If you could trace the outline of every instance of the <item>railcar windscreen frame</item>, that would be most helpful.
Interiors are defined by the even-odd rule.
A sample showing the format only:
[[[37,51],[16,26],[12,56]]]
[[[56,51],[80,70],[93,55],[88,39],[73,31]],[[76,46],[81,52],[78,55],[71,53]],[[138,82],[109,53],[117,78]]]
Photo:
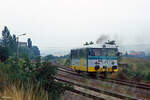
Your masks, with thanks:
[[[89,52],[88,56],[108,56],[112,57],[117,56],[118,51],[117,48],[89,48]]]

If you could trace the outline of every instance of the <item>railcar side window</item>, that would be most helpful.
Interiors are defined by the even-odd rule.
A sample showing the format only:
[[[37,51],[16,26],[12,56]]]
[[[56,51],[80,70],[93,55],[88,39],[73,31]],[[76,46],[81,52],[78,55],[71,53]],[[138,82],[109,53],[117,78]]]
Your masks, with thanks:
[[[80,56],[80,50],[77,50],[77,57],[79,60]]]
[[[80,49],[80,58],[86,58],[86,49]]]
[[[86,49],[79,49],[77,50],[72,50],[71,53],[73,59],[75,59],[86,58]]]
[[[77,51],[76,50],[72,50],[71,52],[72,54],[72,58],[77,58]]]

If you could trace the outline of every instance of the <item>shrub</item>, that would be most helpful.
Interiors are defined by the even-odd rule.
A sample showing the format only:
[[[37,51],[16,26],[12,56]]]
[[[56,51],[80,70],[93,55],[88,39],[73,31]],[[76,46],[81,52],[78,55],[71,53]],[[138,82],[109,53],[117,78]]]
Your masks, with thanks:
[[[6,100],[4,99],[6,98],[10,98],[12,100],[50,100],[48,99],[48,95],[47,91],[45,91],[42,87],[41,88],[38,84],[34,85],[30,83],[26,84],[26,88],[23,84],[19,83],[9,83],[9,85],[5,86],[3,91],[1,91],[2,93],[1,92],[2,97],[0,98],[5,98],[3,99]]]
[[[0,46],[0,61],[4,62],[5,61],[9,58],[9,53],[8,48]]]
[[[150,82],[150,70],[147,75],[147,80],[149,80]]]
[[[8,77],[7,81],[5,81],[4,85],[6,82],[10,82],[15,83],[19,81],[23,86],[24,87],[29,87],[26,85],[30,83],[29,82],[36,86],[37,82],[39,85],[39,87],[43,88],[48,93],[49,97],[49,99],[56,100],[63,94],[66,89],[70,89],[70,86],[69,86],[65,84],[60,83],[53,81],[55,80],[55,76],[57,73],[57,66],[53,66],[51,63],[47,62],[42,62],[31,63],[30,59],[27,57],[23,58],[25,59],[21,59],[11,58],[7,60],[7,63],[4,63],[0,62],[0,71],[3,72],[3,77]],[[2,86],[1,88],[3,88]]]
[[[126,78],[127,79],[139,81],[143,80],[148,81],[150,80],[150,71],[148,70],[150,70],[149,66],[150,64],[146,59],[145,63],[144,61],[140,62],[140,59],[138,62],[134,61],[137,63],[130,63],[129,62],[128,67],[120,68],[119,72],[117,73],[117,77],[121,79]],[[130,60],[132,60],[131,58]]]

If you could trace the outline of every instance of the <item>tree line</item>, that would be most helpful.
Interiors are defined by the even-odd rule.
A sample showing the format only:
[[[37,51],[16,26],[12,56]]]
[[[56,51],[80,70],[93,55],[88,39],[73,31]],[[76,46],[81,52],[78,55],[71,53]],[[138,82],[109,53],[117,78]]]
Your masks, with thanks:
[[[17,91],[10,93],[6,93],[8,97],[12,96],[12,98],[15,98],[15,95],[11,95],[9,94],[18,93],[17,97],[23,95],[22,99],[19,98],[19,100],[29,100],[26,94],[27,94],[27,90],[31,90],[29,89],[32,88],[38,91],[30,91],[30,96],[32,96],[31,100],[59,100],[61,96],[65,91],[73,88],[70,85],[61,83],[55,81],[55,77],[57,73],[58,66],[53,65],[49,60],[50,59],[54,59],[58,58],[58,57],[50,55],[46,57],[43,61],[41,61],[40,52],[37,46],[32,46],[32,41],[29,37],[27,41],[27,46],[18,46],[18,42],[17,37],[15,34],[11,35],[10,32],[6,26],[5,26],[3,31],[2,32],[2,38],[0,42],[0,89],[1,93],[0,97],[1,99],[1,96],[5,96],[5,87],[11,87],[12,85],[16,87],[19,91]],[[42,99],[38,98],[34,98],[35,95],[36,97],[40,96]],[[46,92],[49,95],[45,95]],[[19,53],[17,54],[17,49]],[[34,59],[34,61],[32,60],[30,59]],[[18,92],[22,91],[21,92],[21,93]],[[47,98],[45,99],[42,98]],[[34,96],[33,95],[34,92]]]
[[[38,56],[40,56],[40,51],[38,47],[37,46],[33,46],[32,43],[32,42],[31,38],[28,38],[27,42],[27,46],[19,46],[19,41],[17,41],[18,36],[17,38],[17,36],[13,34],[11,36],[9,29],[7,27],[6,25],[2,31],[2,36],[0,42],[0,60],[3,61],[4,61],[10,57],[15,57],[17,56],[22,57],[26,55],[30,58],[33,59],[37,57]],[[17,53],[17,48],[18,50],[18,56]]]

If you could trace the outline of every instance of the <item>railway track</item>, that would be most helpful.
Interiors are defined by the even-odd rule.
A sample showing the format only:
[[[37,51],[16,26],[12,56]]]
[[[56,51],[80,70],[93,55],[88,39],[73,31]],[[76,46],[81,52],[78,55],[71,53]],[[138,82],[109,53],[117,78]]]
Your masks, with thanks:
[[[69,90],[70,91],[81,95],[85,96],[89,98],[91,98],[95,100],[106,100],[106,98],[111,98],[113,100],[117,100],[117,98],[108,96],[106,97],[105,95],[105,98],[103,94],[103,97],[101,93],[100,95],[101,91],[95,89],[84,85],[78,84],[68,80],[68,79],[65,78],[65,79],[61,77],[56,77],[57,82],[58,81],[72,85],[74,88]],[[118,98],[118,100],[122,100],[120,99]]]
[[[119,84],[120,85],[121,84],[121,85],[130,86],[130,87],[135,87],[135,88],[146,89],[147,90],[150,91],[150,88],[149,85],[143,85],[143,83],[142,84],[141,83],[137,83],[135,84],[133,82],[125,82],[125,81],[121,81],[121,80],[113,80],[114,79],[106,80],[106,79],[95,79],[95,80],[103,80],[103,81],[107,81],[107,82],[114,83],[114,84]],[[71,68],[66,68],[66,67],[59,67],[59,71],[65,72],[77,76],[83,77],[84,76],[75,72],[73,72],[73,70]],[[145,92],[142,91],[139,91],[141,94],[142,92],[145,93]],[[148,94],[147,95],[150,95],[150,92],[149,93],[147,92]],[[128,96],[124,96],[124,98]],[[132,99],[135,99],[135,98],[132,98]],[[147,100],[146,98],[145,100]],[[129,98],[129,97],[128,97]],[[131,98],[131,97],[130,97]]]
[[[97,78],[103,80],[103,81],[111,82],[111,83],[117,83],[117,84],[127,85],[127,86],[131,86],[132,87],[142,88],[142,89],[150,90],[150,85],[149,84],[139,83],[139,82],[134,82],[135,81],[119,80],[119,79],[109,79],[109,80],[108,79]],[[84,75],[78,74],[79,73],[73,72],[73,70],[71,68],[66,68],[66,67],[60,67],[59,70],[64,71],[74,75],[73,74],[78,76],[83,76]],[[65,69],[65,70],[62,69]],[[61,69],[60,68],[61,68]],[[66,71],[65,70],[66,70]],[[96,79],[97,80],[97,79]]]
[[[122,95],[111,92],[106,90],[94,88],[95,87],[88,86],[81,82],[76,82],[70,79],[71,78],[66,78],[65,76],[59,75],[56,77],[56,81],[57,79],[58,81],[73,85],[75,88],[71,90],[68,90],[74,92],[78,94],[80,94],[84,96],[88,96],[88,97],[93,99],[96,100],[126,100],[128,98],[130,100],[137,100],[136,98],[127,96],[126,95]]]

